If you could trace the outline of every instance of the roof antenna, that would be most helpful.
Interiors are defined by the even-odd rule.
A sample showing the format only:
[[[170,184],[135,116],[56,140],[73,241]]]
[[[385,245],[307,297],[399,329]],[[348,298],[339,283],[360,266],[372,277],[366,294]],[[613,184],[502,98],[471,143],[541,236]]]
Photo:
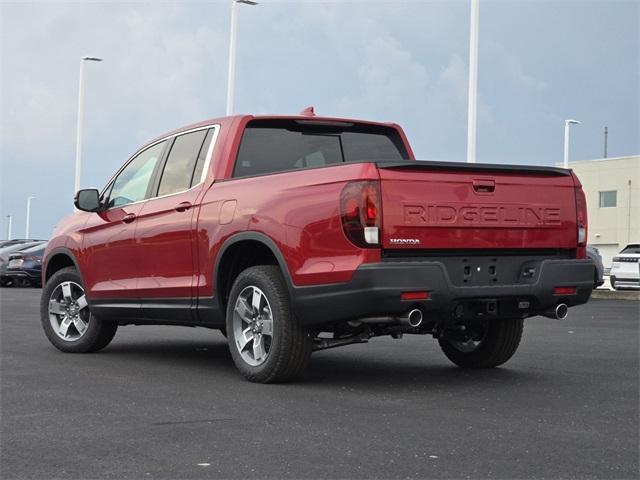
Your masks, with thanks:
[[[301,117],[302,116],[307,116],[311,117],[315,116],[314,106],[309,106],[300,112]]]

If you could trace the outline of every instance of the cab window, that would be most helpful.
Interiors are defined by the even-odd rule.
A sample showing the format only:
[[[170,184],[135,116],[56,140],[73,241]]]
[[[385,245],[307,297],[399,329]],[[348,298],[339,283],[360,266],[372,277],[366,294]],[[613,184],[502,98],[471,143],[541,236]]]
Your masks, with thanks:
[[[279,119],[253,120],[245,127],[237,156],[233,177],[241,177],[266,174],[298,169],[315,168],[348,162],[389,160],[396,161],[410,158],[399,134],[395,128],[385,126],[344,122],[321,122]]]
[[[112,185],[107,204],[107,208],[118,207],[146,199],[150,180],[157,164],[161,157],[166,144],[166,140],[150,147],[139,154],[127,164],[114,180]]]

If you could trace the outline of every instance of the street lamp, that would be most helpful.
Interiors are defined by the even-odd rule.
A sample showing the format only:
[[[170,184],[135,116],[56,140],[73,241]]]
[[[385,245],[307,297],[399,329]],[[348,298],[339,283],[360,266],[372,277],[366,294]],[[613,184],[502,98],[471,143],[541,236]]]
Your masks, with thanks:
[[[258,2],[251,0],[232,0],[230,26],[229,51],[228,79],[227,92],[226,113],[227,117],[233,113],[233,106],[235,83],[235,52],[236,48],[235,44],[236,40],[237,18],[236,13],[237,4],[244,4],[254,6],[258,4]]]
[[[12,238],[12,223],[13,215],[10,214],[6,216],[8,220],[7,229],[7,240],[11,240]]]
[[[29,239],[30,229],[30,219],[31,201],[37,197],[34,196],[28,196],[27,199],[26,221],[25,234],[25,239]]]
[[[100,62],[104,60],[97,57],[85,56],[80,59],[78,102],[77,126],[76,143],[75,175],[74,194],[80,189],[81,166],[82,144],[82,130],[84,103],[84,68],[85,62],[91,61],[94,62]]]
[[[468,95],[468,125],[467,148],[467,163],[476,163],[477,114],[477,97],[478,75],[478,52],[479,30],[479,0],[470,0],[469,60]]]
[[[582,123],[573,119],[566,119],[564,129],[564,148],[563,167],[568,169],[569,165],[569,135],[570,125],[579,125]]]

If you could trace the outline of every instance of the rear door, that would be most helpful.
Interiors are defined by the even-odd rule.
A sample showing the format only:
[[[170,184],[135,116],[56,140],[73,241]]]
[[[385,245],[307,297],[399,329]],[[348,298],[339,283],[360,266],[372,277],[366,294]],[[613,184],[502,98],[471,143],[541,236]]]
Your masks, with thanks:
[[[186,321],[191,317],[191,306],[192,288],[196,271],[193,252],[194,244],[194,215],[203,192],[207,161],[212,152],[212,141],[217,127],[207,127],[176,136],[163,166],[159,169],[154,188],[155,196],[146,202],[139,215],[136,236],[137,245],[138,287],[145,315],[154,318],[165,318],[165,313],[173,318],[183,315]]]
[[[575,189],[572,177],[567,171],[556,169],[532,169],[508,167],[503,172],[496,168],[454,168],[448,168],[427,162],[407,162],[397,167],[380,165],[383,220],[383,248],[388,250],[457,249],[576,249],[576,216]]]

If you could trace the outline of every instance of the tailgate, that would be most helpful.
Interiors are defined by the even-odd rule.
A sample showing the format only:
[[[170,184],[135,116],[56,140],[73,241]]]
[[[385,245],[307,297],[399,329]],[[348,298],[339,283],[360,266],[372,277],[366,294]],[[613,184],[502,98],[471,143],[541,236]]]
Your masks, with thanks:
[[[403,162],[399,163],[378,163],[381,182],[383,230],[382,243],[384,249],[568,249],[576,248],[576,210],[574,181],[569,171],[555,168],[430,162]]]

